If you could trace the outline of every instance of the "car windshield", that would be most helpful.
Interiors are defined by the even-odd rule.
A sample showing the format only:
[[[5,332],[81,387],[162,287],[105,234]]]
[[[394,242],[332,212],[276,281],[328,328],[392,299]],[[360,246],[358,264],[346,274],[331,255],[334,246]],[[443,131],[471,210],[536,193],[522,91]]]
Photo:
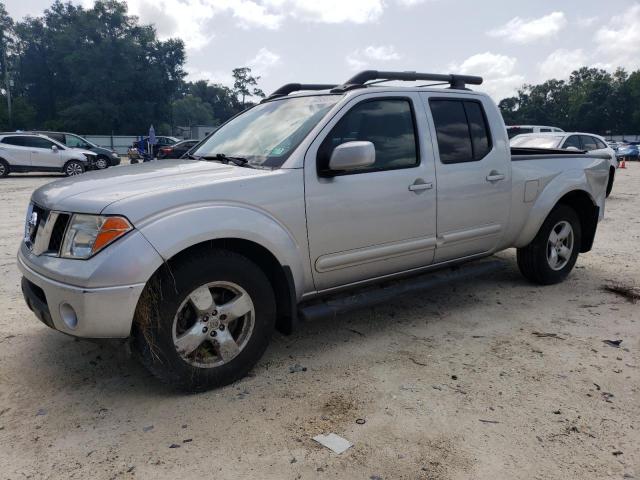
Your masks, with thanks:
[[[337,102],[340,97],[336,95],[318,95],[301,97],[287,98],[260,104],[242,113],[225,124],[217,130],[190,155],[197,158],[221,155],[247,159],[249,165],[276,168],[281,166],[311,130]]]
[[[542,135],[538,136],[534,135],[520,135],[510,139],[510,144],[512,147],[531,148],[558,148],[563,137],[564,136],[548,135]]]

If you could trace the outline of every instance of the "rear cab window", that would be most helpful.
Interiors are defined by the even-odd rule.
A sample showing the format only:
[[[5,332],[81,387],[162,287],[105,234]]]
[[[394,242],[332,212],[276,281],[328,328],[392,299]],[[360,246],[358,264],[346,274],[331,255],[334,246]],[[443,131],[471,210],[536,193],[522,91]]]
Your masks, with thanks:
[[[439,154],[441,163],[447,164],[479,161],[489,153],[492,147],[492,140],[485,113],[481,103],[476,100],[472,100],[437,98],[430,98],[429,103],[436,132]]]

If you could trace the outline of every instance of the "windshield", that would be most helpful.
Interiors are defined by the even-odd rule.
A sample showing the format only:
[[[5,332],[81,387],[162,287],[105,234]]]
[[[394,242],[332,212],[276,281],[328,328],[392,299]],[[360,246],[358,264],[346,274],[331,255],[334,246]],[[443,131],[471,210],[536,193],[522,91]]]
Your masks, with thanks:
[[[191,154],[195,157],[212,156],[222,154],[228,157],[238,157],[246,159],[250,165],[269,167],[280,167],[311,130],[341,97],[334,95],[313,96],[288,98],[260,104],[240,114],[218,129]]]
[[[510,144],[512,147],[535,148],[558,148],[563,137],[564,136],[548,135],[542,135],[538,136],[532,135],[520,135],[511,139]]]

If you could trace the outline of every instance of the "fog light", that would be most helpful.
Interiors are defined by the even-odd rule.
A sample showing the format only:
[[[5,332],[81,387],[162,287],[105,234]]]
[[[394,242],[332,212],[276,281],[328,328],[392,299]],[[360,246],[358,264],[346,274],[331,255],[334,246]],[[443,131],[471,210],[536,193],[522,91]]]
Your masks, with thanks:
[[[72,306],[64,302],[60,307],[60,313],[63,320],[67,327],[74,329],[76,328],[78,321],[76,313]]]

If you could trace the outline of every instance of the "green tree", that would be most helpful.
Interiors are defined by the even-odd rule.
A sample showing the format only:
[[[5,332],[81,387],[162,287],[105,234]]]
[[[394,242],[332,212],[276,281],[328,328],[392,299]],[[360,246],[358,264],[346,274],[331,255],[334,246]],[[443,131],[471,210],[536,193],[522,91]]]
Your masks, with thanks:
[[[214,125],[213,110],[210,104],[203,101],[200,97],[192,95],[188,95],[173,102],[173,120],[174,124],[179,126],[204,125]]]
[[[247,67],[234,68],[232,72],[234,80],[234,88],[236,95],[240,96],[242,106],[244,109],[246,97],[256,96],[263,99],[265,95],[261,89],[257,88],[257,83],[261,76],[251,76],[251,68]]]

